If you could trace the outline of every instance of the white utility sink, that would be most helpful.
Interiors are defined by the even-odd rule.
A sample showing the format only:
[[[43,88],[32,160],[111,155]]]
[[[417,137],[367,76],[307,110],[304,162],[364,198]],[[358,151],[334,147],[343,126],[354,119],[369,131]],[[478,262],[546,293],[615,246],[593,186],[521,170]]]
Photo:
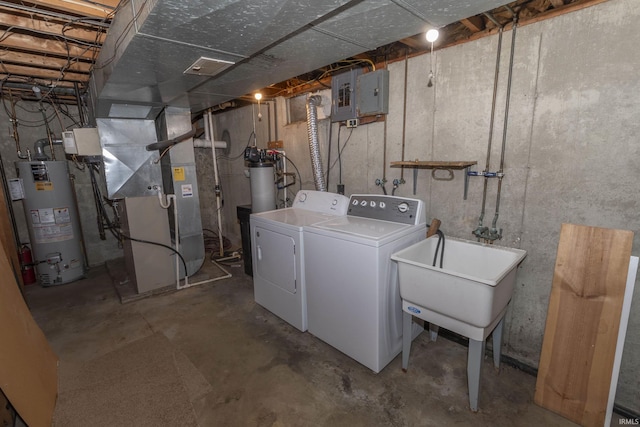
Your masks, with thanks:
[[[516,268],[526,255],[526,251],[522,250],[483,244],[454,238],[446,238],[445,245],[443,268],[439,268],[439,256],[436,267],[432,266],[435,251],[438,240],[436,235],[411,246],[392,255],[392,259],[398,262],[400,294],[409,311],[419,317],[425,310],[433,313],[433,322],[447,329],[477,340],[483,340],[491,331],[485,332],[506,309],[507,305],[511,298],[515,282]]]
[[[433,332],[431,336],[434,341],[439,326],[469,338],[468,377],[470,408],[477,412],[480,375],[486,337],[493,331],[494,365],[499,368],[503,319],[514,289],[517,267],[526,255],[526,251],[453,238],[446,238],[442,268],[440,268],[440,254],[437,259],[436,266],[432,266],[439,237],[433,236],[392,255],[391,259],[398,262],[399,284],[403,307],[403,329],[410,330],[413,315],[429,322]],[[403,369],[407,370],[411,341],[403,339]]]

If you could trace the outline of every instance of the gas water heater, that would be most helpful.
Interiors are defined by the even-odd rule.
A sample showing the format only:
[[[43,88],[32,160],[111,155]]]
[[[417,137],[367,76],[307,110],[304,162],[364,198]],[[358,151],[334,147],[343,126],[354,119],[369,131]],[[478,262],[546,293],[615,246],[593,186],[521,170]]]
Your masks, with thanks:
[[[85,276],[85,264],[83,256],[80,222],[68,169],[67,161],[26,161],[16,163],[23,190],[23,204],[38,280],[42,286],[50,286],[68,283]]]

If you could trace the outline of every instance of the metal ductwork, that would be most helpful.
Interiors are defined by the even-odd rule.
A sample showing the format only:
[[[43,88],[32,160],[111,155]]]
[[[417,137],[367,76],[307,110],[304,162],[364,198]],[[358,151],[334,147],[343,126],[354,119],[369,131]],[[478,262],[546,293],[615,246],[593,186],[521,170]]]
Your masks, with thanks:
[[[378,47],[422,32],[431,27],[440,27],[508,3],[504,0],[477,0],[473,1],[441,0],[318,0],[311,1],[283,0],[260,2],[253,0],[229,0],[214,2],[191,0],[150,0],[125,2],[116,15],[96,63],[90,84],[96,118],[154,119],[166,105],[190,109],[195,112],[220,104],[253,91]]]
[[[319,143],[318,121],[317,114],[317,108],[321,103],[321,97],[317,95],[308,97],[306,105],[306,110],[308,137],[315,188],[318,191],[327,191],[323,174],[323,169]]]

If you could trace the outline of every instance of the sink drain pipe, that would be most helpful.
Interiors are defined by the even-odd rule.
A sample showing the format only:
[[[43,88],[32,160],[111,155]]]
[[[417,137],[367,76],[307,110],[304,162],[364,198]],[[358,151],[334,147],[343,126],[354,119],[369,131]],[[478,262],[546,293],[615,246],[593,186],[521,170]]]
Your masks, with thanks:
[[[497,224],[499,214],[501,195],[501,189],[504,176],[504,162],[507,136],[510,96],[512,81],[512,73],[513,69],[516,34],[518,16],[509,6],[505,6],[513,15],[512,37],[510,51],[510,59],[508,71],[507,85],[505,107],[505,112],[503,129],[500,166],[497,175],[498,183],[495,212],[490,232],[491,240],[500,239],[502,238],[502,228],[498,233]]]
[[[306,103],[307,125],[309,145],[315,188],[318,191],[327,191],[327,190],[323,176],[323,168],[319,145],[317,109],[317,106],[321,105],[322,98],[316,94],[308,98]]]

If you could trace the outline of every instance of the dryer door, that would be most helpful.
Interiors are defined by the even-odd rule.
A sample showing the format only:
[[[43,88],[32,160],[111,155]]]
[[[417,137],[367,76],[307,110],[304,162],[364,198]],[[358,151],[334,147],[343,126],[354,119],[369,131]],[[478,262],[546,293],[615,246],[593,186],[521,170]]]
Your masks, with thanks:
[[[253,261],[256,266],[256,270],[259,277],[293,294],[297,292],[296,244],[294,239],[290,236],[283,234],[258,226],[257,225],[255,231],[256,257]]]

